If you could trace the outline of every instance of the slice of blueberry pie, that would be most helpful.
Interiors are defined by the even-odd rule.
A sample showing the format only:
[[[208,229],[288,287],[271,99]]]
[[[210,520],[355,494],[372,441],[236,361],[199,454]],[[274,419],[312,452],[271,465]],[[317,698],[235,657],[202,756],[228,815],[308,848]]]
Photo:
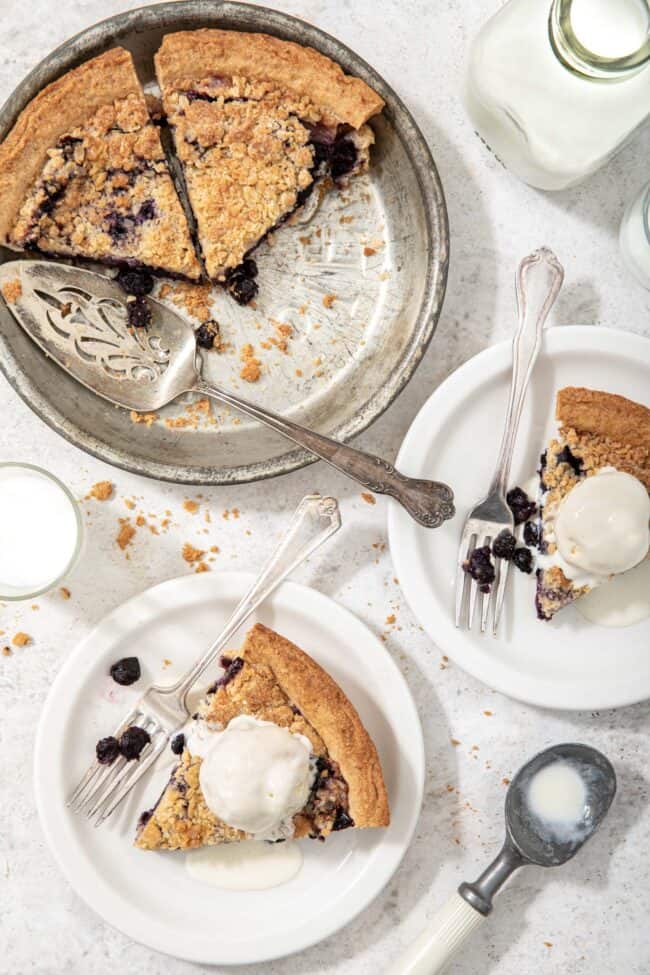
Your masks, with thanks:
[[[117,47],[69,71],[38,94],[23,111],[0,148],[0,241],[17,250],[34,250],[50,255],[85,258],[109,264],[144,267],[189,279],[197,279],[201,273],[185,216],[166,163],[157,127],[151,121],[130,53]]]
[[[383,100],[361,80],[344,74],[341,67],[315,50],[260,33],[205,29],[166,35],[155,59],[165,113],[174,133],[176,149],[183,168],[189,199],[197,221],[199,242],[210,279],[226,283],[236,299],[246,304],[256,294],[255,265],[247,256],[263,238],[303,205],[317,184],[339,183],[367,167],[374,132],[365,122],[383,109]]]
[[[618,395],[584,388],[568,387],[559,391],[556,404],[559,432],[542,454],[540,469],[540,518],[527,536],[538,546],[536,607],[539,619],[548,620],[559,610],[617,574],[631,569],[648,556],[650,504],[650,409]]]
[[[374,745],[350,702],[332,678],[303,651],[275,632],[259,624],[250,629],[239,655],[222,659],[224,674],[209,691],[187,733],[172,739],[171,750],[181,757],[155,807],[141,816],[135,845],[144,850],[181,850],[254,838],[270,842],[306,836],[323,840],[332,832],[349,828],[380,827],[389,824],[389,808],[380,763]]]

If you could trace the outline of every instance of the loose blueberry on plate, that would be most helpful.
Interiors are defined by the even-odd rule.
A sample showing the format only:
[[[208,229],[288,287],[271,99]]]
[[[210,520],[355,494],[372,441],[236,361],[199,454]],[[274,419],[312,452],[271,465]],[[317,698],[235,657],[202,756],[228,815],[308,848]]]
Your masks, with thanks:
[[[119,660],[110,667],[110,674],[114,681],[119,684],[125,686],[129,686],[138,680],[141,675],[141,668],[137,657],[127,657]]]
[[[116,279],[124,291],[129,295],[140,297],[146,296],[152,291],[154,284],[153,276],[147,271],[141,270],[126,269],[119,272]]]
[[[98,740],[96,747],[96,757],[98,762],[103,765],[111,765],[120,752],[120,747],[116,738],[111,736]]]
[[[138,759],[143,749],[151,740],[149,734],[143,729],[137,726],[131,726],[122,735],[119,741],[119,749],[122,754],[128,761]]]
[[[502,530],[492,543],[492,552],[495,557],[502,558],[506,560],[511,560],[516,548],[516,538],[509,530]]]
[[[515,566],[521,571],[527,574],[531,574],[533,567],[533,563],[532,554],[528,548],[520,547],[515,550],[512,560]]]
[[[128,324],[134,328],[147,328],[151,323],[152,317],[151,310],[145,298],[141,296],[130,296],[127,300],[127,306]]]
[[[183,752],[185,745],[185,736],[183,733],[179,733],[172,738],[171,743],[171,749],[174,754],[179,755]]]

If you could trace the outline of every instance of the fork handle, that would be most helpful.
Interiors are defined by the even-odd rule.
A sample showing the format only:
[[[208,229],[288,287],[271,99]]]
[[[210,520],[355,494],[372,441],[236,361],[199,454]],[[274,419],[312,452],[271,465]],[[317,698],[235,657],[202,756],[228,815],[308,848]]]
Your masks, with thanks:
[[[505,493],[507,489],[516,435],[523,407],[526,391],[540,348],[544,324],[561,288],[564,277],[563,267],[550,249],[542,247],[522,260],[516,274],[516,292],[518,312],[518,324],[513,340],[513,356],[511,385],[503,435],[497,462],[490,489]]]
[[[216,640],[199,660],[173,687],[155,688],[161,692],[178,696],[188,712],[186,697],[193,685],[228,645],[240,626],[281,582],[301,563],[340,528],[341,521],[338,503],[334,498],[309,495],[302,499],[294,515],[286,534],[252,586],[239,603]]]
[[[454,515],[453,493],[448,486],[440,482],[413,478],[403,475],[384,459],[352,447],[304,427],[271,411],[262,408],[204,380],[199,380],[194,387],[195,391],[211,396],[232,406],[275,430],[359,483],[374,493],[392,496],[419,524],[429,528],[436,528]]]

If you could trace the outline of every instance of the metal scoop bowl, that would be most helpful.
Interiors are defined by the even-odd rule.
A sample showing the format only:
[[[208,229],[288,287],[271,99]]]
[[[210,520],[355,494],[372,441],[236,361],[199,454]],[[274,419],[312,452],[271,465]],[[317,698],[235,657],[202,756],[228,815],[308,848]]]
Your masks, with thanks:
[[[616,775],[609,760],[595,749],[583,744],[559,744],[542,751],[519,770],[508,789],[505,804],[506,838],[500,853],[474,883],[461,883],[459,889],[433,919],[429,926],[400,959],[389,968],[389,975],[435,975],[443,970],[464,941],[490,914],[495,896],[515,870],[526,865],[549,867],[562,865],[574,856],[597,829],[607,814],[616,792]],[[550,821],[539,816],[530,802],[530,786],[539,772],[557,763],[566,765],[580,775],[585,792],[581,813],[571,823]]]

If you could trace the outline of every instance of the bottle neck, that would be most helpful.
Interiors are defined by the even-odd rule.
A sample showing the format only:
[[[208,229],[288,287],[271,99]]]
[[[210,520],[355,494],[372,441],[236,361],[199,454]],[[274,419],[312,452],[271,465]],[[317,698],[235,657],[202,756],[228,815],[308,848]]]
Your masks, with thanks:
[[[549,19],[549,37],[554,53],[564,66],[581,77],[601,81],[620,81],[637,73],[650,63],[650,7],[647,0],[552,0]]]

